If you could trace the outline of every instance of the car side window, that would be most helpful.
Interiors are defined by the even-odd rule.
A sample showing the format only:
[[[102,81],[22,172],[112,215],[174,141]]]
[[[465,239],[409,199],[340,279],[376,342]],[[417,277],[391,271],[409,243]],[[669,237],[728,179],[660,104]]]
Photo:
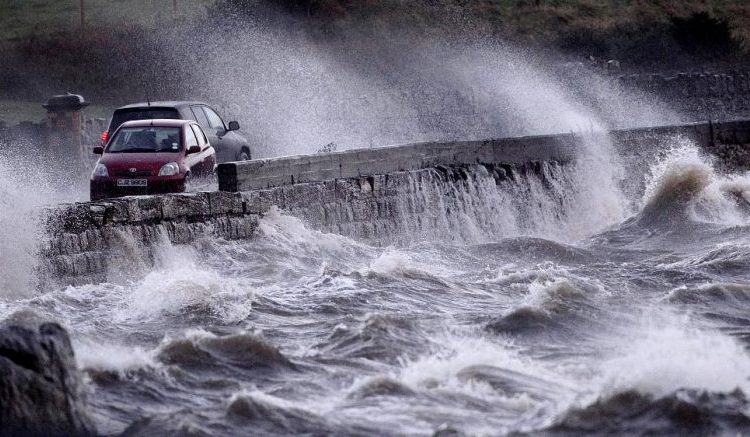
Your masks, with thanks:
[[[202,107],[198,106],[192,106],[191,109],[195,117],[197,122],[205,129],[209,129],[211,126],[208,119],[203,111]]]
[[[203,149],[204,145],[208,144],[208,141],[204,133],[200,127],[201,126],[195,125],[191,125],[192,128],[198,140],[199,144]]]
[[[188,128],[186,130],[185,128],[186,142],[186,150],[193,146],[199,146],[198,141],[195,134],[192,129]]]
[[[210,124],[212,128],[223,131],[227,130],[225,125],[224,125],[223,121],[215,111],[208,107],[203,107],[204,111],[205,111],[208,118]]]

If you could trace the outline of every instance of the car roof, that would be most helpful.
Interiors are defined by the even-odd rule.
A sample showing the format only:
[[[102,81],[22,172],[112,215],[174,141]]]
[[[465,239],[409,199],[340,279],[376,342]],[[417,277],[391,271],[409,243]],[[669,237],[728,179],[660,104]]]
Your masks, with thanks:
[[[148,120],[133,120],[122,123],[119,127],[146,127],[150,126],[165,127],[180,127],[187,124],[196,124],[196,122],[192,120],[176,119],[150,119]]]
[[[115,110],[126,109],[142,108],[153,107],[170,107],[179,108],[192,105],[202,105],[211,106],[203,102],[197,101],[154,101],[152,102],[144,102],[129,104],[118,108]]]

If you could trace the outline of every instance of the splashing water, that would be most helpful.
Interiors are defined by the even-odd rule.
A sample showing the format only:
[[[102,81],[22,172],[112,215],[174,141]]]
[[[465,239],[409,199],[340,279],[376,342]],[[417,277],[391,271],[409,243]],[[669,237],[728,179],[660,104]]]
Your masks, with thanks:
[[[681,141],[676,148],[669,151],[653,165],[646,179],[646,189],[641,201],[644,214],[657,213],[667,213],[674,218],[680,216],[680,210],[693,220],[735,226],[748,224],[748,196],[750,184],[746,174],[722,174],[715,170],[715,164],[711,158],[705,156],[694,146]]]
[[[86,375],[91,405],[100,432],[174,434],[189,430],[211,434],[429,434],[454,431],[470,434],[584,432],[593,428],[613,433],[668,433],[683,429],[679,411],[693,411],[705,434],[750,432],[747,397],[750,363],[746,289],[750,264],[747,234],[748,175],[721,173],[691,145],[679,141],[647,170],[621,158],[602,131],[636,121],[657,124],[673,116],[663,108],[622,96],[597,80],[598,96],[579,97],[569,84],[589,77],[562,79],[540,68],[525,53],[503,46],[437,43],[427,49],[410,41],[381,51],[360,42],[321,44],[254,26],[225,41],[220,33],[204,35],[200,52],[169,40],[167,48],[195,63],[212,82],[202,88],[210,101],[239,102],[234,111],[264,155],[310,152],[331,141],[345,148],[432,139],[463,139],[552,132],[579,132],[585,145],[569,167],[544,162],[535,173],[514,169],[506,179],[495,178],[484,166],[470,167],[461,181],[447,180],[436,172],[411,179],[411,192],[397,199],[400,211],[413,211],[390,221],[383,236],[364,241],[316,229],[274,207],[259,221],[257,237],[243,242],[204,237],[187,248],[164,241],[146,249],[128,232],[120,233],[122,262],[113,264],[105,282],[32,293],[39,227],[27,218],[46,205],[81,196],[26,182],[42,172],[0,160],[2,315],[29,310],[59,320],[72,334],[79,366]],[[644,187],[633,193],[621,187],[634,178]]]
[[[71,189],[66,177],[56,178],[57,172],[49,172],[45,160],[27,157],[23,154],[15,154],[9,144],[0,144],[0,220],[0,293],[9,296],[19,296],[28,295],[35,286],[34,271],[37,265],[36,251],[39,243],[43,238],[39,221],[39,208],[81,198],[77,187]],[[23,143],[15,147],[31,147],[27,144]],[[57,180],[60,185],[51,182]]]

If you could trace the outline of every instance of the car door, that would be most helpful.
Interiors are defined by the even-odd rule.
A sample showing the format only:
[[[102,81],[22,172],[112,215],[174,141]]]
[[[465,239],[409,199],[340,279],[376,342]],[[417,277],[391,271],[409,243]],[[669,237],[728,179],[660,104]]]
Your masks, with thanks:
[[[192,105],[191,110],[195,116],[195,118],[205,134],[210,144],[214,149],[216,153],[216,158],[218,162],[225,162],[233,159],[225,159],[226,153],[223,147],[223,140],[217,134],[216,130],[212,128],[207,116],[203,109],[203,105]]]
[[[192,176],[200,176],[200,153],[195,153],[187,154],[191,146],[200,145],[199,141],[191,125],[187,125],[185,128],[185,154],[184,163],[190,172]]]
[[[207,106],[203,106],[203,109],[207,117],[212,130],[215,132],[220,142],[222,150],[222,156],[219,162],[235,161],[238,159],[240,147],[235,137],[228,132],[227,127],[222,118],[211,108]]]
[[[201,151],[196,157],[197,162],[195,168],[194,173],[204,176],[212,175],[215,163],[215,156],[205,134],[198,124],[191,125],[191,126],[198,141]]]

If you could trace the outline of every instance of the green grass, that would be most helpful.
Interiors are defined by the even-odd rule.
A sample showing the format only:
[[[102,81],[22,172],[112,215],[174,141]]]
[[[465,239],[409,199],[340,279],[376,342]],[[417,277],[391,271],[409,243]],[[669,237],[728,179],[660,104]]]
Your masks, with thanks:
[[[54,33],[80,32],[80,0],[0,0],[0,41],[12,41],[27,38],[34,35],[42,36]],[[128,25],[135,24],[148,27],[169,26],[175,19],[172,0],[84,0],[85,26]],[[206,14],[206,7],[214,4],[216,0],[177,0],[178,10],[178,17],[194,17]]]
[[[527,44],[546,44],[575,46],[581,42],[597,45],[612,43],[616,45],[640,41],[658,33],[668,37],[682,21],[701,15],[726,27],[735,45],[750,52],[750,3],[746,0],[357,0],[267,0],[267,2],[286,5],[287,9],[301,16],[334,23],[344,28],[394,24],[399,28],[411,28],[416,33],[443,34],[447,32],[481,33]],[[252,10],[255,6],[246,6],[245,0],[218,0],[218,4],[236,5],[240,9]]]

